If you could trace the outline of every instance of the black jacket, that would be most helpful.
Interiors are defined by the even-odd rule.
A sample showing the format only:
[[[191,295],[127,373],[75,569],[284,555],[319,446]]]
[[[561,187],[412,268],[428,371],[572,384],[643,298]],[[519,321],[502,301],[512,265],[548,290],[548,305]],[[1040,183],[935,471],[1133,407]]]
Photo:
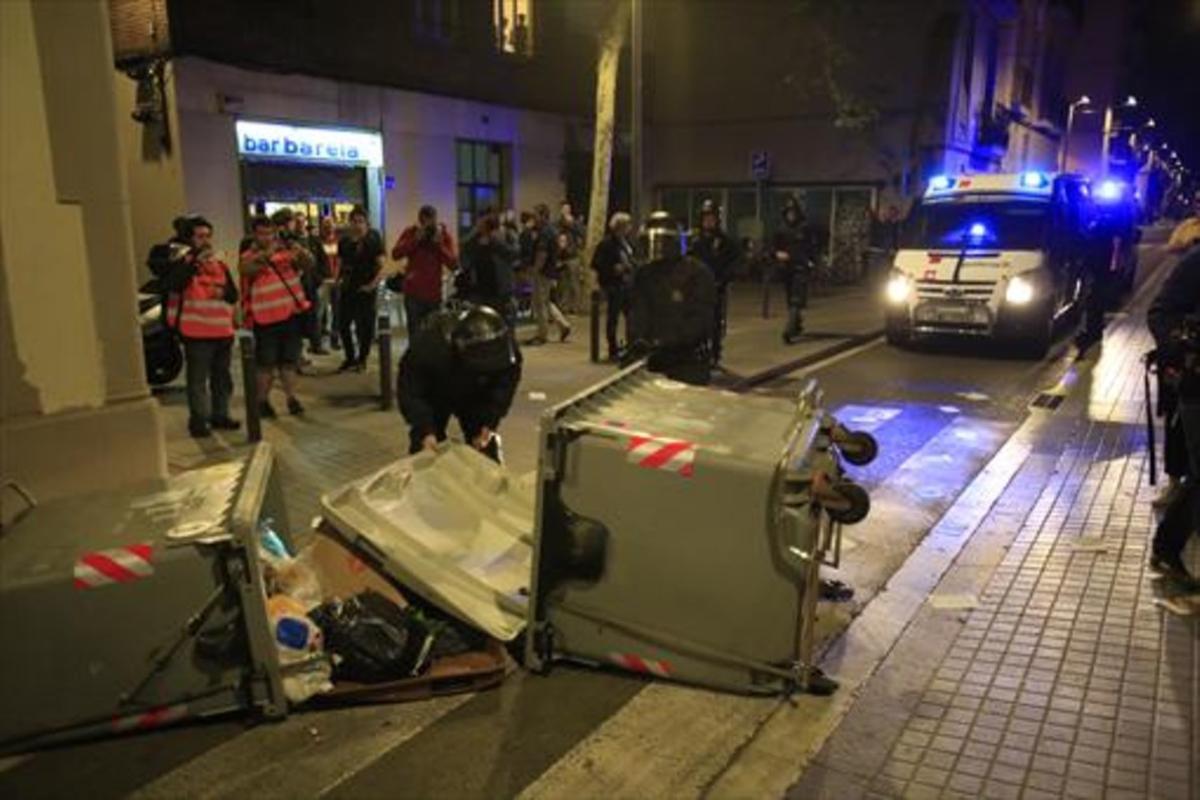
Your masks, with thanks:
[[[631,245],[624,239],[610,233],[603,238],[594,251],[591,266],[596,273],[599,285],[605,289],[618,289],[631,283],[633,274],[633,251]]]
[[[509,230],[501,227],[490,235],[487,243],[480,241],[478,232],[473,231],[463,240],[460,260],[464,273],[464,287],[471,298],[481,301],[510,298],[514,289],[514,266],[519,256],[519,245]]]
[[[776,251],[787,252],[789,257],[788,266],[794,268],[807,268],[817,257],[819,246],[818,238],[815,231],[805,224],[801,224],[794,226],[781,226],[773,236],[772,257]]]
[[[438,422],[455,415],[464,426],[481,425],[496,429],[509,410],[521,377],[522,359],[514,341],[515,363],[504,372],[489,374],[474,373],[465,368],[455,355],[449,338],[457,315],[451,312],[441,311],[428,318],[400,362],[398,384],[400,410],[407,422],[421,437],[436,432]]]
[[[689,239],[688,253],[701,261],[712,271],[717,287],[724,289],[733,278],[734,268],[739,256],[737,243],[722,231],[717,230],[710,233],[702,230]]]
[[[698,349],[711,339],[714,322],[713,308],[716,302],[715,281],[709,269],[691,256],[676,259],[656,261],[639,268],[635,275],[629,322],[631,339],[657,349],[670,350]]]
[[[1147,322],[1159,349],[1161,362],[1171,364],[1181,364],[1188,354],[1188,348],[1181,346],[1179,335],[1189,322],[1200,329],[1200,246],[1194,246],[1180,258],[1152,303],[1147,315]],[[1180,386],[1180,397],[1190,401],[1200,399],[1200,365],[1194,370],[1185,370],[1183,382]],[[1194,353],[1192,357],[1200,362],[1200,353]]]

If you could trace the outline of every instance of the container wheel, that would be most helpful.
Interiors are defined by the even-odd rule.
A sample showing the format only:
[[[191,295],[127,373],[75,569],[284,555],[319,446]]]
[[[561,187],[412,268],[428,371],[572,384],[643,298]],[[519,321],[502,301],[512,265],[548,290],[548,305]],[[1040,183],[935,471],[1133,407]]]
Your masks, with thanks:
[[[849,463],[855,466],[865,466],[871,463],[878,455],[878,443],[874,436],[864,431],[854,431],[848,433],[837,445],[840,453]]]

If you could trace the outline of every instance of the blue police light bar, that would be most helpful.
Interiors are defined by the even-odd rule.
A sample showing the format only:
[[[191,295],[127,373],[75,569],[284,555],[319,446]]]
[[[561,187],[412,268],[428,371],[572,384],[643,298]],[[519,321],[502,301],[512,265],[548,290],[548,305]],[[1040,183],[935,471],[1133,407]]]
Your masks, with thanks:
[[[987,228],[982,222],[976,222],[971,225],[969,229],[969,234],[971,238],[977,239],[981,239],[987,235]]]
[[[1119,181],[1109,179],[1101,182],[1095,192],[1095,197],[1100,200],[1107,201],[1114,201],[1120,199],[1124,193],[1124,185]]]
[[[1050,183],[1048,178],[1044,173],[1033,171],[1022,173],[1020,180],[1020,184],[1022,188],[1031,189],[1039,189],[1044,188]]]
[[[942,191],[953,188],[955,180],[945,175],[939,175],[930,179],[929,184],[929,189],[933,191]]]

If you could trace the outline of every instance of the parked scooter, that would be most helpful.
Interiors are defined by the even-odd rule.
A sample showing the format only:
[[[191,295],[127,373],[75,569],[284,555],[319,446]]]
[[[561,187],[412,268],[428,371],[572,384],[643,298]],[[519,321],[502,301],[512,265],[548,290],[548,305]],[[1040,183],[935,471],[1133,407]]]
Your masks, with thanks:
[[[140,287],[138,297],[138,308],[147,380],[151,386],[163,386],[175,380],[182,370],[184,361],[183,351],[177,333],[167,325],[162,295],[156,291],[156,281],[152,280]]]

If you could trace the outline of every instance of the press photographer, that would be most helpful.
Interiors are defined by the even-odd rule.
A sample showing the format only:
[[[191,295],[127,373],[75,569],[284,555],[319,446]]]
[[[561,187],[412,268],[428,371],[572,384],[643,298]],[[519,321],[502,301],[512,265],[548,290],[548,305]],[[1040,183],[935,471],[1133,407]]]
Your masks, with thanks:
[[[1200,592],[1200,583],[1188,571],[1182,559],[1183,551],[1200,518],[1200,246],[1193,246],[1179,260],[1149,309],[1147,321],[1156,343],[1159,372],[1178,394],[1178,404],[1174,410],[1183,433],[1189,458],[1189,473],[1182,483],[1180,491],[1171,499],[1155,532],[1150,568],[1188,593]]]

